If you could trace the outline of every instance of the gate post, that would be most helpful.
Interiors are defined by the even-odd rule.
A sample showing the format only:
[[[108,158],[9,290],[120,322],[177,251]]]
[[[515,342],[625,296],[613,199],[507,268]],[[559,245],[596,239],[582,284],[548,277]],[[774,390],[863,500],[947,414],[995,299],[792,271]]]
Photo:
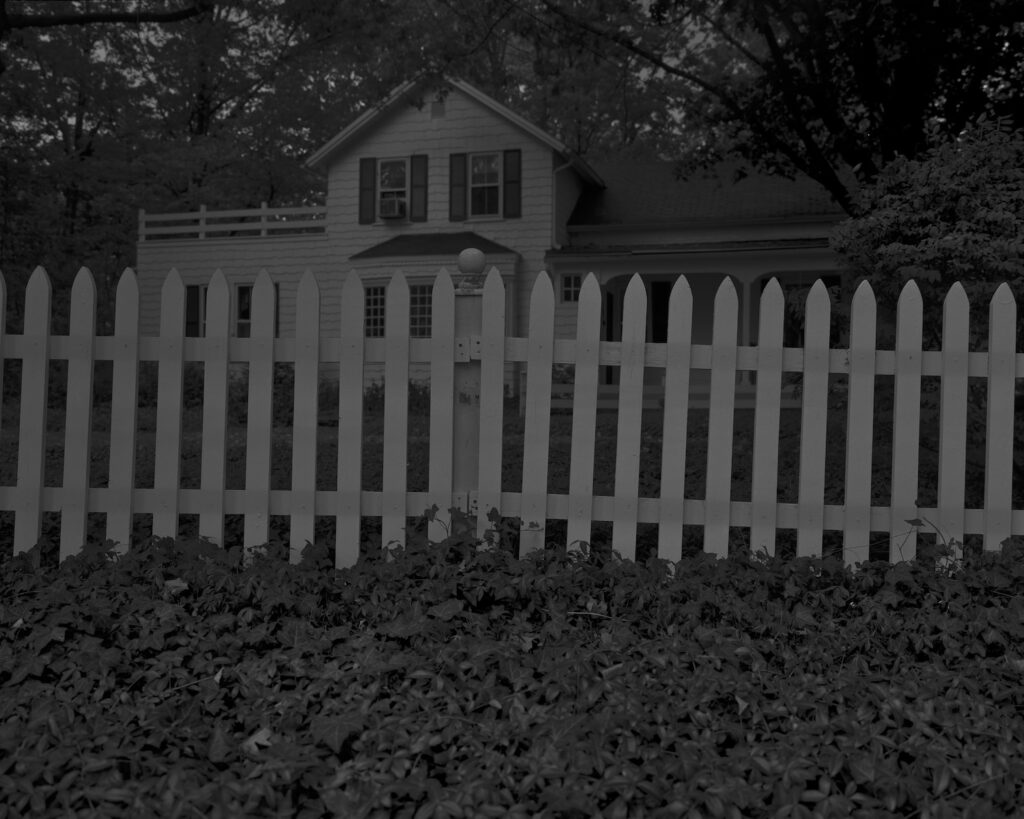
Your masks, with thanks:
[[[455,291],[455,334],[456,340],[454,382],[453,437],[453,495],[457,504],[470,518],[465,522],[476,532],[477,494],[479,478],[480,393],[481,381],[480,338],[483,318],[482,311],[485,257],[477,248],[468,248],[459,253],[458,264],[461,277]]]

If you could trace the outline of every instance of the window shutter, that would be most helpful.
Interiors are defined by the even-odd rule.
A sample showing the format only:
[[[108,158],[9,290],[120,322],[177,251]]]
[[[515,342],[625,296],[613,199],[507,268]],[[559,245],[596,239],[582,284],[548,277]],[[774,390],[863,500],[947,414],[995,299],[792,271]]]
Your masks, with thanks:
[[[359,214],[358,218],[360,224],[371,224],[375,221],[376,215],[376,158],[361,158],[359,168]]]
[[[427,221],[427,168],[428,159],[426,155],[413,155],[410,160],[411,184],[410,221]]]
[[[521,203],[522,195],[521,190],[522,186],[521,179],[521,150],[504,150],[503,171],[504,188],[503,193],[503,217],[508,218],[518,218],[522,216],[522,208]]]
[[[450,221],[465,221],[467,217],[467,156],[465,153],[450,155]]]

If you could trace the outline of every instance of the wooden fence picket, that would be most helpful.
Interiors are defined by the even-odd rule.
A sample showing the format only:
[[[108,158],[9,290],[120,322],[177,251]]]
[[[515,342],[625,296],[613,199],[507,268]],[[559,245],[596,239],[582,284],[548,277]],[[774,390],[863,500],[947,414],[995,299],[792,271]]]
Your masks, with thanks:
[[[316,513],[317,440],[319,423],[320,321],[320,290],[315,275],[307,268],[299,283],[296,299],[296,358],[294,366],[294,390],[293,403],[290,529],[290,560],[294,563],[299,561],[303,547],[316,541],[315,527]]]
[[[727,277],[718,288],[714,304],[710,409],[708,426],[704,534],[704,551],[723,557],[728,555],[732,475],[738,322],[738,295],[732,280]]]
[[[529,317],[529,350],[526,399],[520,516],[522,523],[520,534],[520,552],[525,553],[544,548],[546,526],[551,392],[554,343],[554,294],[550,277],[542,272],[536,279],[531,295]]]
[[[442,269],[437,276],[432,289],[430,359],[430,432],[428,466],[428,487],[433,502],[438,508],[428,528],[428,537],[431,542],[440,542],[451,531],[451,516],[449,510],[453,505],[454,456],[457,446],[460,451],[472,445],[474,452],[478,438],[478,429],[459,430],[472,436],[472,442],[455,441],[453,424],[456,409],[454,404],[455,388],[456,301],[454,285],[448,270]],[[477,406],[460,407],[463,411],[476,412]]]
[[[206,318],[206,337],[201,340],[205,354],[202,420],[202,451],[200,483],[199,535],[219,543],[224,543],[227,436],[228,390],[230,371],[230,288],[222,271],[216,270],[208,287]]]
[[[811,288],[806,298],[803,365],[801,398],[800,452],[799,456],[797,556],[809,556],[821,553],[823,539],[824,507],[825,452],[828,409],[828,395],[830,360],[830,344],[829,340],[831,308],[827,290],[820,278]]]
[[[889,545],[890,561],[911,560],[916,556],[916,530],[906,522],[917,518],[917,500],[919,477],[923,314],[923,305],[920,289],[911,281],[904,286],[898,299],[897,312],[892,439],[892,456]]]
[[[963,285],[956,281],[947,294],[943,302],[942,365],[939,422],[939,447],[937,501],[939,513],[937,526],[941,537],[963,543],[965,528],[965,509],[969,346],[969,302]]]
[[[983,547],[987,550],[998,550],[1001,544],[1012,533],[1012,488],[1014,436],[1014,412],[1016,361],[1016,303],[1010,286],[1004,282],[997,289],[990,302],[989,320],[985,479]]]
[[[20,500],[15,517],[14,540],[14,553],[25,551],[36,545],[41,536],[42,516],[42,498],[45,481],[45,459],[48,403],[47,399],[49,367],[51,285],[43,267],[37,267],[32,274],[26,287],[24,319],[25,351],[22,357],[22,380],[18,459],[18,483]]]
[[[593,512],[595,440],[598,389],[602,298],[599,284],[594,274],[588,274],[582,283],[577,308],[577,324],[573,403],[572,431],[569,482],[569,517],[567,523],[567,546],[575,550],[583,543],[590,544]]]
[[[750,548],[754,551],[762,550],[774,556],[778,503],[779,438],[782,390],[783,327],[785,300],[782,289],[777,279],[773,278],[762,291],[758,327],[758,355],[756,375],[755,422],[752,463]]]
[[[96,329],[96,287],[91,272],[83,266],[76,276],[71,291],[69,332],[70,352],[66,397],[64,460],[60,539],[59,553],[61,561],[78,552],[85,544],[88,527],[94,360]]]
[[[273,429],[275,298],[275,287],[265,268],[257,277],[252,291],[251,330],[249,341],[249,372],[247,422],[245,486],[247,507],[244,519],[243,545],[247,549],[267,543],[269,538],[271,460]]]
[[[667,334],[663,426],[662,437],[658,557],[676,562],[681,559],[685,518],[685,485],[692,340],[691,336],[693,305],[692,291],[685,277],[680,276],[674,284],[669,296],[669,318]]]
[[[503,427],[505,380],[506,297],[503,281],[497,268],[492,267],[485,278],[481,307],[482,322],[481,339],[479,442],[477,535],[483,540],[491,529],[487,514],[501,508]]]
[[[387,286],[385,308],[385,343],[386,357],[384,373],[385,402],[384,415],[383,478],[381,535],[383,546],[406,543],[406,494],[408,471],[408,427],[410,292],[405,276],[399,271],[392,278]]]
[[[138,415],[139,310],[139,293],[137,277],[130,268],[124,271],[118,282],[115,301],[115,342],[111,394],[110,451],[108,474],[108,490],[111,500],[107,514],[107,538],[115,543],[120,551],[125,551],[132,540]]]
[[[612,548],[628,559],[635,559],[638,513],[638,502],[641,447],[641,439],[647,319],[647,298],[643,279],[635,273],[629,283],[624,297],[621,345],[621,363],[619,391],[614,491],[614,515],[612,533]]]
[[[164,282],[161,292],[160,346],[158,364],[158,382],[154,474],[154,507],[152,532],[155,537],[177,537],[181,464],[185,316],[185,286],[177,270],[172,269]]]
[[[872,487],[872,461],[874,418],[874,392],[876,373],[876,302],[869,284],[863,280],[854,294],[851,311],[851,328],[847,401],[845,497],[844,522],[844,560],[851,565],[868,559],[870,536],[870,518]]]
[[[348,274],[342,289],[339,314],[340,334],[338,441],[337,460],[337,503],[335,564],[337,568],[354,565],[358,559],[361,536],[363,443],[364,351],[365,294],[359,275],[353,271]]]

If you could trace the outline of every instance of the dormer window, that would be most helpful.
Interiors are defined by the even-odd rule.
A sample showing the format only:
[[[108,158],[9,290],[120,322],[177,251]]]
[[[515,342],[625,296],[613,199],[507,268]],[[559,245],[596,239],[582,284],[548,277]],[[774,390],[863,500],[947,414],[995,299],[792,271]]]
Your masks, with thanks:
[[[384,219],[405,218],[407,210],[407,184],[408,172],[406,159],[388,159],[379,161],[379,205],[378,210],[380,218]]]

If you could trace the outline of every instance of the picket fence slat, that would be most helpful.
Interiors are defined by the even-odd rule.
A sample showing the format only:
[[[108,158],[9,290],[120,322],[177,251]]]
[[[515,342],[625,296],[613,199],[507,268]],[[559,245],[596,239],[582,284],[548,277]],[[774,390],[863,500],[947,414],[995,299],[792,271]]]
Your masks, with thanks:
[[[646,291],[641,277],[635,273],[627,286],[623,306],[622,343],[622,367],[620,375],[614,489],[616,499],[612,533],[612,547],[629,560],[635,558],[641,447],[642,404],[644,380],[644,362],[646,349],[647,303]]]
[[[504,286],[499,271],[492,266],[485,279],[481,303],[481,341],[478,464],[478,504],[477,536],[482,539],[490,535],[494,538],[488,517],[492,509],[499,510],[503,507],[501,500],[503,429],[504,420],[506,307]]]
[[[876,330],[876,306],[874,296],[867,282],[861,282],[854,295],[851,309],[850,372],[848,383],[846,438],[845,515],[843,534],[844,556],[847,562],[867,560],[870,538],[870,520],[874,415],[874,401]]]
[[[257,277],[252,292],[247,424],[245,489],[249,500],[244,520],[244,547],[248,548],[265,544],[270,540],[269,503],[273,425],[274,369],[275,287],[265,268]]]
[[[902,289],[897,305],[896,370],[894,384],[891,487],[890,560],[913,559],[916,555],[916,529],[909,527],[908,520],[916,519],[919,473],[921,394],[921,353],[923,329],[923,304],[919,287],[911,280]]]
[[[719,287],[715,297],[712,336],[711,406],[715,409],[709,413],[707,451],[705,506],[704,551],[723,557],[728,555],[733,451],[733,438],[736,378],[738,293],[731,279],[727,277]]]
[[[554,294],[550,277],[542,272],[535,282],[530,301],[529,324],[530,353],[527,380],[523,453],[520,549],[523,553],[544,548],[547,515],[549,442],[554,324]]]
[[[381,527],[382,545],[405,544],[406,510],[405,500],[408,472],[408,447],[409,335],[410,293],[405,276],[399,270],[387,285],[385,309],[386,355],[384,378],[385,401],[384,414],[383,489],[382,493],[383,511]]]
[[[15,517],[14,542],[15,553],[28,550],[37,543],[41,534],[47,422],[51,288],[49,278],[42,267],[37,267],[32,274],[26,287],[24,319],[28,344],[22,356],[22,381],[18,460],[18,482],[21,498]]]
[[[223,542],[225,521],[224,496],[226,481],[228,386],[230,375],[230,288],[222,271],[217,269],[209,284],[207,299],[205,350],[202,419],[202,455],[200,475],[200,485],[203,494],[199,516],[199,535],[217,542]]]
[[[986,510],[984,540],[986,548],[995,549],[1011,534],[1014,405],[1015,391],[1016,303],[1009,285],[1003,282],[997,289],[990,303],[988,348],[989,358],[986,429],[985,487],[984,506]]]
[[[243,546],[256,546],[272,537],[271,517],[290,516],[293,561],[315,537],[318,515],[336,517],[335,566],[351,566],[360,556],[363,519],[379,519],[384,544],[406,542],[406,520],[437,504],[440,512],[426,534],[436,540],[451,530],[447,507],[465,504],[479,535],[492,536],[488,512],[521,517],[520,552],[544,547],[548,520],[566,520],[566,545],[574,549],[589,539],[595,520],[611,523],[613,549],[635,558],[639,524],[658,524],[658,555],[671,560],[681,557],[685,525],[703,527],[706,552],[727,554],[732,528],[749,529],[752,548],[774,552],[778,529],[796,529],[798,555],[820,554],[825,531],[842,532],[847,563],[868,558],[871,532],[886,532],[893,561],[916,555],[915,518],[934,522],[947,542],[978,533],[989,551],[1024,531],[1024,510],[1013,509],[1015,379],[1024,376],[1024,355],[1016,351],[1016,303],[1008,286],[1000,286],[990,304],[986,351],[969,351],[969,306],[962,286],[951,287],[943,306],[942,350],[922,350],[923,304],[917,285],[905,285],[897,304],[895,349],[877,351],[875,294],[863,283],[853,298],[849,347],[829,348],[831,305],[821,281],[807,295],[803,348],[783,347],[784,296],[777,280],[768,283],[760,298],[757,346],[738,346],[739,303],[735,286],[725,279],[715,298],[711,344],[692,344],[693,296],[684,277],[671,288],[666,342],[649,344],[646,282],[633,276],[625,293],[620,341],[603,341],[604,299],[596,276],[585,277],[578,297],[575,339],[555,339],[555,295],[549,276],[541,276],[530,296],[530,333],[524,340],[506,337],[506,291],[499,271],[491,268],[481,289],[475,276],[456,292],[446,270],[434,277],[431,337],[411,337],[409,283],[397,273],[387,287],[384,338],[365,338],[365,288],[356,272],[345,279],[336,313],[339,336],[320,339],[321,293],[310,272],[297,284],[295,339],[274,339],[275,286],[264,272],[255,280],[249,338],[233,334],[229,282],[219,270],[208,284],[205,338],[185,338],[185,282],[172,270],[160,291],[160,335],[139,338],[139,284],[129,269],[118,283],[113,336],[96,336],[96,287],[88,270],[81,269],[72,288],[68,336],[50,335],[50,280],[40,267],[27,283],[24,334],[0,334],[2,356],[23,359],[16,486],[0,486],[0,511],[14,511],[14,549],[22,552],[40,540],[44,513],[61,512],[60,553],[64,558],[82,547],[92,512],[107,514],[107,535],[127,547],[136,514],[152,514],[154,535],[176,536],[182,515],[198,515],[200,534],[223,543],[226,515],[244,516]],[[549,493],[553,363],[573,366],[568,492]],[[707,455],[704,471],[704,498],[687,498],[688,411],[692,368],[711,369]],[[526,363],[522,482],[516,491],[502,491],[504,391],[517,361]],[[275,361],[294,363],[291,486],[271,489]],[[969,378],[986,381],[984,508],[966,509],[965,482]],[[791,370],[801,378],[797,500],[778,501],[783,374]],[[409,491],[409,378],[430,371],[430,461],[427,487]],[[113,361],[108,487],[91,487],[93,376],[96,361]],[[364,379],[383,370],[385,396],[382,488],[363,489]],[[157,399],[153,488],[135,486],[140,360],[157,362]],[[45,486],[48,380],[52,360],[68,366],[62,486]],[[249,372],[244,488],[227,488],[228,384],[239,364]],[[617,439],[612,494],[594,495],[598,420],[605,367],[616,372]],[[338,378],[337,487],[318,488],[320,376],[336,365]],[[749,501],[733,498],[733,446],[737,385],[754,381],[754,432]],[[879,501],[870,456],[877,423],[874,396],[877,378],[892,378],[894,399],[889,499]],[[925,377],[940,378],[936,506],[920,507],[918,495],[932,490],[921,481],[922,397]],[[845,404],[846,453],[842,503],[824,503],[831,379],[847,384],[833,395]],[[663,379],[660,487],[649,498],[640,485],[641,470],[655,457],[643,437],[643,415],[656,381]],[[203,365],[202,426],[183,438],[185,362]],[[181,487],[182,461],[194,432],[201,432],[199,484]],[[0,277],[0,308],[7,295]]]
[[[358,557],[361,533],[363,444],[363,403],[364,349],[365,331],[364,288],[357,273],[350,271],[343,285],[339,313],[340,325],[339,399],[337,466],[337,503],[335,560],[338,568],[354,564]]]
[[[70,337],[74,339],[75,357],[68,361],[63,481],[64,500],[61,512],[61,528],[59,552],[62,560],[78,552],[85,544],[87,531],[91,449],[94,358],[94,344],[96,333],[96,287],[91,272],[85,268],[81,268],[75,278],[71,293]]]
[[[567,527],[567,545],[574,549],[591,540],[592,516],[592,499],[594,491],[594,474],[601,319],[601,295],[599,283],[593,274],[588,274],[584,280],[580,289],[577,313],[577,350],[574,376],[573,415],[569,483],[570,506]]]
[[[941,378],[937,502],[939,510],[937,525],[941,536],[964,543],[967,440],[969,313],[969,302],[963,285],[956,281],[943,301],[943,334],[942,341],[943,369]]]
[[[320,290],[315,275],[307,269],[300,280],[296,297],[296,357],[294,367],[290,526],[290,561],[297,564],[304,546],[315,542],[317,451],[317,441],[319,422],[320,316]]]
[[[440,542],[451,530],[451,516],[449,510],[453,505],[455,453],[473,460],[479,430],[475,428],[464,431],[472,440],[454,440],[454,420],[456,411],[475,413],[477,408],[463,404],[456,408],[453,402],[456,387],[455,376],[456,300],[453,282],[447,270],[442,269],[435,280],[432,291],[430,386],[430,429],[428,486],[438,508],[428,528],[428,536],[432,542]],[[467,392],[474,390],[471,385]]]
[[[798,500],[800,511],[796,550],[797,556],[809,556],[821,553],[824,523],[825,454],[828,411],[828,398],[830,349],[829,344],[831,307],[827,289],[819,279],[811,288],[806,299],[802,381],[798,489]]]
[[[778,461],[782,395],[783,322],[785,301],[782,289],[777,279],[773,278],[762,291],[758,328],[758,366],[756,372],[755,423],[752,462],[751,500],[753,519],[750,536],[750,548],[755,551],[762,550],[774,556],[777,520]]]
[[[139,290],[135,272],[129,268],[120,277],[116,290],[114,336],[116,343],[113,360],[108,487],[115,497],[107,513],[107,538],[117,544],[118,551],[126,551],[133,531],[134,490],[136,471],[136,449],[138,418],[138,400],[139,324]]]
[[[658,554],[669,560],[681,560],[684,528],[687,517],[685,513],[685,480],[686,470],[688,411],[668,412],[669,407],[688,407],[690,388],[691,331],[693,307],[692,291],[685,277],[679,277],[672,287],[669,299],[669,324],[667,334],[664,400],[665,404],[662,433],[660,502]]]

